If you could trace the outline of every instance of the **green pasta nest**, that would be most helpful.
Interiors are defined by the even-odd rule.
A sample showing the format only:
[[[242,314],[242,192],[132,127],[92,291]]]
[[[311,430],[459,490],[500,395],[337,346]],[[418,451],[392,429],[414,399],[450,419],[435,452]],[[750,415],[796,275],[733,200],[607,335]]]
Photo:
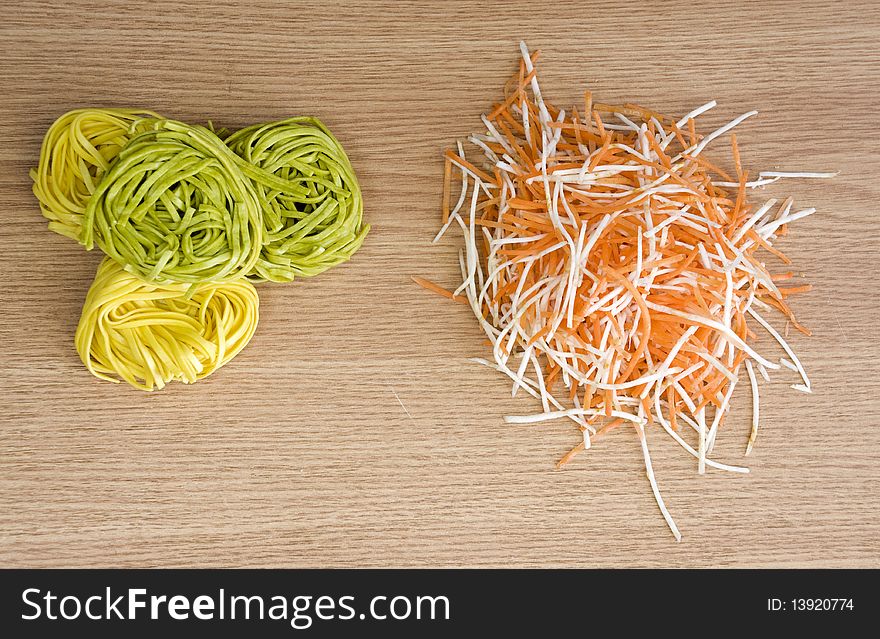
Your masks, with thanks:
[[[95,242],[110,257],[147,281],[160,283],[177,282],[194,283],[233,279],[249,273],[256,263],[262,245],[263,231],[260,204],[254,185],[237,166],[237,158],[219,138],[207,129],[169,120],[154,120],[135,124],[150,129],[133,137],[120,153],[92,195],[85,212],[80,241],[90,250]]]
[[[313,276],[348,259],[361,245],[369,229],[362,224],[363,204],[356,176],[342,147],[322,123],[314,118],[294,118],[242,129],[228,138],[225,144],[246,162],[243,170],[254,181],[263,214],[264,242],[254,271],[260,278],[276,281],[290,281],[296,276]]]

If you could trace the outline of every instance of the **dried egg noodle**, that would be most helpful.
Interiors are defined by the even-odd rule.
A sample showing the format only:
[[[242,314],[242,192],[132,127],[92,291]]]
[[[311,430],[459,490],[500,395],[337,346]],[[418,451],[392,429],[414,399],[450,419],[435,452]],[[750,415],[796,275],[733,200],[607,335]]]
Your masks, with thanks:
[[[111,259],[105,257],[87,295],[75,339],[76,347],[82,361],[96,377],[115,382],[122,380],[141,390],[161,389],[171,380],[191,383],[208,376],[232,359],[249,341],[257,328],[259,300],[254,286],[244,279],[229,282],[197,284],[191,292],[186,284],[163,285],[147,283],[123,269]]]

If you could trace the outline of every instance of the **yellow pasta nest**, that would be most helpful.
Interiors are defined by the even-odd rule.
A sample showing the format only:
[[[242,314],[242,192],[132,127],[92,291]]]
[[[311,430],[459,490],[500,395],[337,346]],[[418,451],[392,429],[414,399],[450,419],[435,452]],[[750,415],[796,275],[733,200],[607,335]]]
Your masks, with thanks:
[[[75,339],[76,348],[84,364],[96,377],[115,382],[124,381],[141,390],[160,389],[173,380],[191,383],[208,376],[232,359],[250,340],[256,329],[259,316],[259,301],[255,287],[243,279],[225,283],[179,284],[162,285],[147,283],[125,270],[110,258],[104,258],[87,295]]]
[[[39,201],[43,215],[48,219],[51,230],[75,240],[79,239],[82,220],[88,203],[98,184],[112,162],[132,137],[131,125],[142,118],[159,117],[151,111],[128,109],[78,109],[65,114],[55,121],[44,138],[38,166],[29,173],[34,182],[33,191]]]

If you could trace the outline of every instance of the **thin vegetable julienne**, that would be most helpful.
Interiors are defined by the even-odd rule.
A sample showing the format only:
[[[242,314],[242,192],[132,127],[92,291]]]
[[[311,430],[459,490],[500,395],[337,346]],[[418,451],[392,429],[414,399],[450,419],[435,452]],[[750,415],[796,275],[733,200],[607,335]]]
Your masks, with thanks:
[[[775,286],[792,274],[771,275],[760,251],[790,263],[773,245],[791,222],[814,213],[814,209],[792,212],[792,199],[755,206],[747,201],[747,191],[786,177],[832,177],[827,173],[762,172],[750,183],[735,138],[731,139],[736,179],[701,155],[708,145],[757,112],[749,112],[707,135],[698,134],[694,119],[715,106],[713,101],[677,120],[637,105],[614,106],[595,102],[590,91],[585,94],[583,115],[554,108],[541,94],[532,56],[523,43],[519,71],[507,85],[504,99],[483,116],[485,132],[469,137],[485,156],[482,161],[466,158],[462,145],[446,154],[442,228],[435,241],[454,223],[463,231],[462,284],[453,292],[421,278],[412,278],[427,289],[468,304],[489,339],[495,361],[475,360],[508,375],[519,388],[541,401],[543,413],[506,418],[509,423],[531,423],[567,417],[579,427],[583,437],[557,464],[563,467],[599,435],[626,423],[633,425],[641,443],[649,482],[662,512],[677,539],[681,537],[660,496],[648,453],[647,432],[658,426],[695,458],[702,474],[706,466],[736,472],[749,472],[709,458],[745,363],[753,392],[755,414],[748,450],[757,434],[757,369],[762,375],[783,365],[800,373],[803,382],[792,387],[810,393],[809,377],[785,340],[762,315],[775,308],[803,332],[786,300],[809,289],[808,285]],[[754,350],[751,319],[780,343],[788,358],[777,363]],[[452,168],[461,172],[462,186],[457,205],[451,210]]]

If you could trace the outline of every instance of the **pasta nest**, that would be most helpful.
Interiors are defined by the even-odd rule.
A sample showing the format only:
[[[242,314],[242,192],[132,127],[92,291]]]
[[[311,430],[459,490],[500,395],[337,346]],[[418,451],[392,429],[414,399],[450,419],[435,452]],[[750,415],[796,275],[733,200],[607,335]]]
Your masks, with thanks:
[[[162,283],[197,283],[235,279],[248,274],[255,265],[262,247],[263,227],[260,203],[254,186],[239,169],[237,156],[209,129],[176,121],[156,119],[135,123],[144,131],[135,135],[121,151],[90,198],[83,219],[80,240],[89,250],[96,244],[110,257],[147,281]]]
[[[258,278],[275,281],[289,281],[296,277],[316,275],[350,258],[363,242],[368,230],[363,224],[363,203],[357,179],[349,160],[340,144],[323,124],[315,118],[301,117],[248,127],[227,138],[226,143],[244,162],[244,171],[254,182],[263,212],[264,243],[253,274]]]
[[[131,138],[130,132],[133,122],[146,117],[159,117],[151,111],[127,109],[79,109],[68,112],[55,121],[44,138],[38,167],[29,173],[34,182],[33,190],[40,203],[42,213],[49,221],[49,229],[74,240],[79,239],[82,218],[95,188],[113,161]]]
[[[160,285],[145,282],[106,257],[99,267],[94,281],[87,295],[75,338],[76,348],[83,363],[96,377],[115,382],[124,381],[142,390],[162,389],[171,380],[192,383],[209,375],[231,360],[248,344],[256,329],[259,317],[259,301],[255,287],[246,280],[219,283],[208,282],[189,287],[185,284]]]

